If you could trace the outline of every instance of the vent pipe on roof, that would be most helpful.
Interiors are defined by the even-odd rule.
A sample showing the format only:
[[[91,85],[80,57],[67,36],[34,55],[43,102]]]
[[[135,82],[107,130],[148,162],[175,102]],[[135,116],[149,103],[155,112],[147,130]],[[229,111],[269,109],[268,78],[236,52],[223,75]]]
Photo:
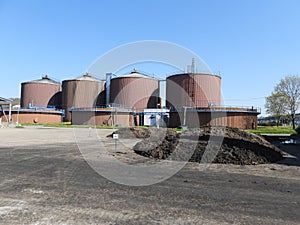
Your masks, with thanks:
[[[91,75],[87,72],[82,76],[85,77],[91,77]]]
[[[42,76],[42,79],[45,79],[49,80],[51,79],[47,76],[49,75],[46,75]]]
[[[135,73],[139,73],[139,72],[135,67],[132,72],[131,73],[131,74]]]

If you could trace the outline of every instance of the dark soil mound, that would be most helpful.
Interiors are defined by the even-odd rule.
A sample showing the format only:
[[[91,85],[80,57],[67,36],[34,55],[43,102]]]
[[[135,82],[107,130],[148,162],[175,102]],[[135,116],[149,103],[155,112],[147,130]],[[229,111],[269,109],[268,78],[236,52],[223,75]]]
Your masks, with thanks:
[[[252,164],[272,163],[283,159],[282,152],[275,146],[270,143],[260,136],[252,134],[233,128],[219,128],[221,129],[206,127],[201,127],[203,128],[187,130],[178,135],[175,131],[169,130],[165,130],[164,132],[158,131],[161,129],[150,129],[149,136],[134,146],[134,151],[138,154],[148,157],[161,159],[182,160],[196,162],[232,163],[241,165]],[[151,136],[155,133],[154,138]]]

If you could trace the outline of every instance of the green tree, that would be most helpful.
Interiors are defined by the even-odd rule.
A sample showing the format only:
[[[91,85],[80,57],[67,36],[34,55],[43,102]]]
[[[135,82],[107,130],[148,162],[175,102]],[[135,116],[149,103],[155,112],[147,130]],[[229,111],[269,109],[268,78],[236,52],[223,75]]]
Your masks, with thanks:
[[[288,110],[292,121],[293,129],[295,129],[295,123],[296,113],[299,107],[300,101],[300,76],[290,75],[282,79],[279,84],[275,87],[275,93],[277,93],[281,96],[283,97],[285,106],[287,110]]]
[[[286,109],[287,105],[284,96],[279,93],[272,92],[272,93],[270,96],[266,97],[266,105],[265,103],[266,112],[275,118],[277,126],[279,126],[280,119],[285,115],[287,111]]]

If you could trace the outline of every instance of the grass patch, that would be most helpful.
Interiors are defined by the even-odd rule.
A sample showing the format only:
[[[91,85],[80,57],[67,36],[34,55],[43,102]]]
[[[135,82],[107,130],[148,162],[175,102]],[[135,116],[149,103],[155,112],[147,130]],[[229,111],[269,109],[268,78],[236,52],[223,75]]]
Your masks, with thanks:
[[[20,125],[25,126],[41,126],[44,124],[37,124],[39,123],[32,124],[34,123],[23,123]]]
[[[291,128],[293,127],[289,126],[258,126],[258,129],[256,130],[245,130],[248,132],[256,134],[296,134],[296,131]]]
[[[169,128],[167,129],[173,130],[177,132],[182,132],[184,130],[181,128]]]
[[[63,124],[44,124],[44,127],[50,127],[67,128],[88,128],[92,127],[90,128],[105,129],[114,129],[117,127],[113,126],[103,126],[87,125],[75,125],[67,124],[61,123]]]
[[[26,123],[22,124],[22,127],[27,126],[38,126],[58,128],[90,128],[105,129],[114,129],[118,127],[112,126],[103,126],[87,125],[71,125],[71,123],[67,122],[68,123],[52,124],[43,124],[35,123],[37,124]]]

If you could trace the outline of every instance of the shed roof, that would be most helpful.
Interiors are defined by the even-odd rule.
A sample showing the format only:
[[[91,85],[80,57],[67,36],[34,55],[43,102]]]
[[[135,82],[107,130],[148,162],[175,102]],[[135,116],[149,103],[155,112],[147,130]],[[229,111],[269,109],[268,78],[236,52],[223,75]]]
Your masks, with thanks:
[[[4,97],[0,97],[0,102],[7,102],[8,103],[13,101],[14,100],[3,98]]]

